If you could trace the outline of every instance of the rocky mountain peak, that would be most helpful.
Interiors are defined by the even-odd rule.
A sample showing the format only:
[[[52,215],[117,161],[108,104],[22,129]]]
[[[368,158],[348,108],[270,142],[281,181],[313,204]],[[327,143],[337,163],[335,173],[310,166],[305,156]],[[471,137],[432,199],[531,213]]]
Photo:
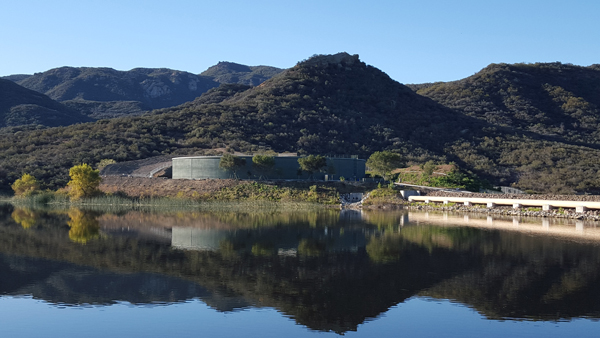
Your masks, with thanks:
[[[357,54],[351,55],[345,52],[335,54],[331,55],[314,55],[307,60],[300,63],[307,65],[316,65],[341,64],[343,63],[347,65],[352,65],[352,64],[360,62],[359,55]]]

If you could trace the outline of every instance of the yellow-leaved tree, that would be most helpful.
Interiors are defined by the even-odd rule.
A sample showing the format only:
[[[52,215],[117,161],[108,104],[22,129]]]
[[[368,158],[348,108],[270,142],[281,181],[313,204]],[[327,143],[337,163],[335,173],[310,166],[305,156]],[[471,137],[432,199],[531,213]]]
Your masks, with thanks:
[[[16,180],[11,186],[15,193],[16,197],[26,197],[31,195],[39,191],[39,183],[34,176],[24,173],[21,178]]]
[[[16,208],[11,215],[11,216],[15,222],[20,224],[23,228],[28,229],[35,225],[38,218],[38,214],[31,210],[26,208]]]
[[[92,197],[99,194],[99,185],[101,181],[101,178],[99,174],[99,170],[95,170],[88,164],[75,165],[69,170],[69,175],[71,179],[68,183],[70,197],[75,200],[81,198]]]

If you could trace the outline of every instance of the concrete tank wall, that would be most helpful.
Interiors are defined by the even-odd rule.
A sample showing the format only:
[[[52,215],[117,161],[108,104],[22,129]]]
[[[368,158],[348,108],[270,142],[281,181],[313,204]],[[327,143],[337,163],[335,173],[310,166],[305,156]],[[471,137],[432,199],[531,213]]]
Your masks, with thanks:
[[[252,160],[252,156],[239,156],[246,159],[246,166],[234,172],[222,170],[219,166],[221,156],[198,156],[196,157],[187,157],[173,158],[173,179],[225,179],[229,178],[250,179],[266,178],[271,179],[307,179],[311,176],[305,172],[299,172],[300,167],[298,163],[298,157],[274,157],[275,161],[275,167],[268,172],[263,172],[253,166]],[[328,179],[338,179],[343,176],[346,180],[357,180],[365,177],[365,160],[349,158],[327,158],[327,167],[323,169],[326,172],[317,172],[312,175],[314,179],[321,180],[325,179],[325,175],[328,175]]]

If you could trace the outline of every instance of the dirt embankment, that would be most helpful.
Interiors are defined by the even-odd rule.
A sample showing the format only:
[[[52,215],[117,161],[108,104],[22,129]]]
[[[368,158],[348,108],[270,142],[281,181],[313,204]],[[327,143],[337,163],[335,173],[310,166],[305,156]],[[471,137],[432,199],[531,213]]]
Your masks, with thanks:
[[[125,177],[113,176],[104,176],[100,185],[100,190],[106,193],[112,193],[121,192],[133,197],[197,197],[216,192],[224,188],[231,187],[241,184],[243,181],[228,179],[188,180],[177,180],[161,178]]]
[[[223,189],[254,182],[249,180],[219,179],[190,180],[184,179],[150,178],[121,176],[103,176],[100,190],[106,193],[115,193],[120,192],[132,197],[178,197],[197,198],[215,193]],[[365,192],[375,188],[374,184],[356,183],[349,183],[332,181],[328,182],[318,181],[259,181],[263,184],[284,187],[290,187],[296,189],[309,191],[312,185],[317,184],[332,188],[340,194],[344,194],[358,192]]]
[[[564,195],[542,194],[495,194],[473,193],[458,193],[442,191],[437,191],[429,190],[424,194],[428,196],[453,197],[491,198],[506,199],[525,199],[548,200],[578,201],[595,202],[600,202],[600,195]]]

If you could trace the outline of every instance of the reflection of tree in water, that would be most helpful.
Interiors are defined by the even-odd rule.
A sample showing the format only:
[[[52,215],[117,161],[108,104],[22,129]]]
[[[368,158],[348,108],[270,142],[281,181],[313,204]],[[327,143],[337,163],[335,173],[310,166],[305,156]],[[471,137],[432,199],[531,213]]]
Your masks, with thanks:
[[[368,210],[364,210],[361,214],[362,219],[366,222],[375,226],[380,230],[392,230],[397,229],[399,225],[400,219],[404,214],[403,213],[389,212],[380,212]]]
[[[377,263],[391,263],[399,260],[403,252],[409,250],[416,245],[431,252],[435,250],[446,249],[458,251],[468,250],[474,246],[479,246],[483,245],[491,240],[491,238],[483,238],[482,231],[473,228],[461,227],[414,226],[402,227],[398,232],[390,231],[386,231],[382,234],[372,236],[366,246],[366,250],[371,260]]]
[[[490,234],[475,228],[463,227],[450,227],[428,226],[411,226],[402,228],[400,235],[406,240],[431,250],[438,248],[443,248],[462,251],[467,250],[474,246],[481,246],[491,242],[494,238],[489,236]]]
[[[261,210],[259,208],[255,211],[246,211],[248,210],[234,211],[198,212],[181,212],[174,215],[181,221],[189,221],[189,225],[194,225],[204,221],[205,224],[223,227],[248,229],[246,228],[254,228],[271,227],[279,225],[285,226],[291,224],[306,224],[312,227],[323,226],[338,224],[340,220],[340,211],[331,209],[321,210],[308,212],[288,211],[279,211]]]
[[[85,211],[75,208],[69,210],[68,214],[71,219],[67,224],[71,228],[69,232],[69,238],[73,241],[79,243],[84,244],[93,239],[99,237],[99,231],[100,227],[96,215],[89,211]]]
[[[228,260],[235,260],[240,257],[237,251],[240,247],[236,247],[235,243],[228,239],[227,239],[220,241],[218,253]]]
[[[369,241],[366,247],[366,250],[371,260],[377,263],[391,263],[399,260],[403,249],[403,239],[400,234],[387,233],[382,236],[372,236]]]
[[[339,211],[335,210],[321,210],[317,212],[265,212],[233,212],[211,213],[211,217],[216,217],[219,221],[239,226],[257,228],[267,226],[295,224],[301,224],[306,223],[313,227],[339,223]]]
[[[23,228],[28,229],[35,225],[39,217],[37,213],[27,208],[17,208],[12,212],[11,216],[16,223],[20,224]]]
[[[326,247],[325,243],[321,241],[311,238],[305,238],[300,241],[297,249],[299,254],[305,256],[314,257],[318,256],[322,254]]]
[[[256,243],[252,246],[251,251],[251,253],[256,256],[270,256],[274,254],[275,254],[275,252],[274,247],[272,243]]]

